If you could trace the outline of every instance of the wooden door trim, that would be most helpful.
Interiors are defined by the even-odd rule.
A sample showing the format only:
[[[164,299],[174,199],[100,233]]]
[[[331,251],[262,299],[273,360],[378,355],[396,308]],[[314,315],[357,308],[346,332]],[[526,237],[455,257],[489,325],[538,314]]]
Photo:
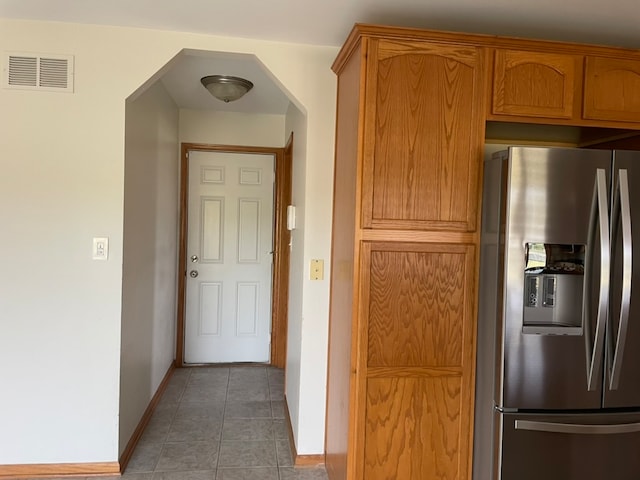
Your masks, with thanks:
[[[273,155],[275,160],[274,233],[274,252],[272,280],[271,331],[271,353],[270,364],[283,369],[286,361],[286,346],[289,268],[289,243],[290,233],[286,227],[286,210],[291,201],[292,162],[290,154],[286,159],[285,150],[292,150],[293,133],[285,148],[275,147],[262,147],[231,145],[220,145],[193,143],[181,143],[180,164],[179,223],[178,282],[176,344],[176,367],[185,367],[184,356],[186,289],[188,214],[188,183],[189,163],[188,152],[193,151],[200,151],[257,154]]]

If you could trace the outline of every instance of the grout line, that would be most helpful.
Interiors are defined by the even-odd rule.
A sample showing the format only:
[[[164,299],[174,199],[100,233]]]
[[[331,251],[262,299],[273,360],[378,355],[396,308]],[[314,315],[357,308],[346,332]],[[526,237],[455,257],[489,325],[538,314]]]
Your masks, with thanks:
[[[231,375],[231,368],[227,368],[228,375],[227,376],[227,380],[225,396],[222,413],[220,431],[218,442],[218,451],[217,455],[216,466],[213,480],[217,479],[220,466],[223,436],[224,427],[226,416],[227,405]]]

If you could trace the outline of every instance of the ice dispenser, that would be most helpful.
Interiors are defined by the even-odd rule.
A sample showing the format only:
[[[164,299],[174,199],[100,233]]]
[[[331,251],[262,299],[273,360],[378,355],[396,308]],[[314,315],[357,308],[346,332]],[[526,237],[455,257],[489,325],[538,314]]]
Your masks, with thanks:
[[[524,299],[524,310],[523,327],[524,333],[577,334],[581,332],[585,245],[573,245],[537,243],[525,243]]]

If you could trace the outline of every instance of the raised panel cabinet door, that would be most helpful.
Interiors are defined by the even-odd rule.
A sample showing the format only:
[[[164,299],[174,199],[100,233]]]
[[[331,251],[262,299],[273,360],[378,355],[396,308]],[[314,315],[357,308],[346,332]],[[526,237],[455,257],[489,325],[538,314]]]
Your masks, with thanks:
[[[366,242],[362,247],[363,267],[363,315],[366,328],[362,329],[362,359],[366,364],[366,384],[362,387],[366,406],[363,416],[363,478],[367,480],[420,480],[429,479],[452,480],[469,480],[472,446],[475,351],[475,246],[462,244]]]
[[[583,56],[573,55],[499,49],[494,52],[494,78],[492,92],[492,113],[498,115],[523,116],[570,119],[579,108],[580,95],[578,79],[581,79],[581,73]]]
[[[633,122],[640,122],[640,61],[636,60],[619,59],[599,57],[587,57],[586,61],[585,76],[584,111],[583,115],[585,119]]]
[[[456,231],[475,231],[479,181],[478,176],[484,132],[482,49],[463,45],[432,44],[423,41],[371,39],[369,47],[365,104],[365,135],[363,153],[363,228]]]

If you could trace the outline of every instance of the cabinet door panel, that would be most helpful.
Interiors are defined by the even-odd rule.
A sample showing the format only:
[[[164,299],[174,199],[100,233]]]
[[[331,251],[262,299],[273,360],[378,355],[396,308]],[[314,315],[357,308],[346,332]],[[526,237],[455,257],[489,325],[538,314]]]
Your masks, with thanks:
[[[445,377],[403,378],[369,378],[367,389],[367,407],[364,478],[368,480],[423,480],[427,479],[456,480],[469,478],[465,475],[468,449],[468,434],[464,429],[469,411],[461,403],[461,376]]]
[[[367,78],[364,159],[363,205],[363,223],[366,228],[474,231],[476,227],[478,180],[478,167],[481,157],[484,117],[480,107],[482,103],[482,75],[479,49],[461,46],[431,45],[425,42],[398,42],[382,40],[371,40]]]
[[[362,453],[364,460],[363,478],[370,480],[417,480],[430,479],[457,480],[468,479],[471,454],[475,352],[475,247],[471,245],[391,242],[365,242],[362,246],[362,280],[361,313],[365,326],[360,331],[364,338],[361,343],[366,379],[362,393],[367,405],[361,416]]]
[[[440,367],[461,366],[463,332],[465,317],[465,297],[473,266],[469,264],[469,257],[464,246],[414,252],[375,251],[371,253],[371,269],[369,307],[368,367],[405,367],[409,366]]]
[[[584,118],[596,120],[605,120],[635,122],[640,122],[640,61],[597,57],[587,57],[585,75]]]
[[[494,79],[492,94],[492,113],[499,115],[512,115],[568,119],[574,117],[574,106],[579,107],[580,91],[577,80],[581,77],[582,56],[576,55],[556,54],[510,50],[495,50]]]

